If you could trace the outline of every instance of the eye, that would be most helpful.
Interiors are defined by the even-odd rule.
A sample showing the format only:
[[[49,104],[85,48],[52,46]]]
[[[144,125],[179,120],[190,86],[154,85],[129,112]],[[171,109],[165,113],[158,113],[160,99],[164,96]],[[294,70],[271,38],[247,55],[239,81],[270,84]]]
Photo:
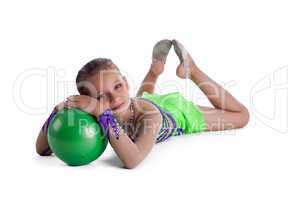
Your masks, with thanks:
[[[116,89],[118,89],[122,87],[122,83],[120,83],[116,85],[115,88]]]

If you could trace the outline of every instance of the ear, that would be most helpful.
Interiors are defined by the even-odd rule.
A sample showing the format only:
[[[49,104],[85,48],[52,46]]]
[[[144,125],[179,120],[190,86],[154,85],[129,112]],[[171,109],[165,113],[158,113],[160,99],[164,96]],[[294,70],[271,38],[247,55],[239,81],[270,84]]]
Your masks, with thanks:
[[[127,80],[125,76],[122,76],[122,77],[124,81],[128,91],[129,91],[129,85]]]

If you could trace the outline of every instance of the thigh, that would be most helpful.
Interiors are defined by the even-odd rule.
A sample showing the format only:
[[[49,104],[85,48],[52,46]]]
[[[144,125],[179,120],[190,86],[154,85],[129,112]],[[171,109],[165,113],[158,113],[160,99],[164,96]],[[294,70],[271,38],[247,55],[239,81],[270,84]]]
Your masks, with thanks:
[[[240,128],[244,127],[247,123],[249,117],[243,112],[231,112],[224,110],[208,107],[197,105],[199,111],[203,114],[206,125],[206,131],[215,131],[233,129]]]

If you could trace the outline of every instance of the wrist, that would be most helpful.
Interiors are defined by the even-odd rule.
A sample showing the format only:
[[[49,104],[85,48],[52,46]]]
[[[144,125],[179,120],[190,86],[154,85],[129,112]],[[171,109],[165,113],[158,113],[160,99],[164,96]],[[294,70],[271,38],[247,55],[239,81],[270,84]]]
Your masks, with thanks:
[[[118,139],[119,139],[120,134],[120,130],[121,128],[119,123],[115,117],[112,110],[110,109],[108,109],[100,115],[97,119],[98,119],[98,123],[101,125],[104,132],[105,137],[109,140],[109,135],[113,133],[110,132],[110,128],[112,128],[114,134],[117,140]]]
[[[97,104],[96,108],[92,114],[94,115],[92,116],[95,116],[98,120],[99,118],[104,112],[109,110],[109,107],[102,105],[100,104],[102,103],[98,103],[98,106]]]
[[[105,139],[106,137],[109,141],[109,126],[111,115],[111,109],[110,111],[109,109],[105,111],[97,116],[97,120],[99,125],[101,126],[104,133],[103,132]]]

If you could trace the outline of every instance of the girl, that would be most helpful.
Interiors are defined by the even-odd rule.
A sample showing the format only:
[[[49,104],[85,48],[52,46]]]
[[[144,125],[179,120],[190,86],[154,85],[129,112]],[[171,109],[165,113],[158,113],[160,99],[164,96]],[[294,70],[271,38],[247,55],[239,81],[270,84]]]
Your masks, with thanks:
[[[78,73],[76,80],[76,84],[80,95],[69,96],[66,101],[59,104],[53,109],[55,113],[64,107],[69,108],[78,108],[93,115],[99,119],[109,111],[117,122],[119,133],[116,138],[116,129],[109,124],[108,135],[109,141],[112,147],[126,168],[134,168],[149,154],[155,143],[161,142],[166,140],[172,136],[205,131],[213,131],[240,128],[245,126],[248,122],[249,118],[249,114],[247,108],[239,102],[228,92],[198,68],[191,56],[186,50],[181,43],[176,40],[161,40],[154,46],[152,56],[152,64],[141,85],[136,96],[132,99],[129,95],[129,86],[126,77],[122,76],[118,68],[111,60],[101,58],[95,59],[86,64]],[[179,92],[175,92],[166,94],[154,94],[155,84],[159,76],[163,71],[167,56],[172,45],[180,61],[176,71],[177,76],[183,79],[187,78],[193,81],[206,96],[214,107],[206,107],[198,105],[186,100]],[[48,119],[43,126],[37,139],[36,146],[37,153],[43,156],[52,154],[48,144],[46,134],[49,121]]]

